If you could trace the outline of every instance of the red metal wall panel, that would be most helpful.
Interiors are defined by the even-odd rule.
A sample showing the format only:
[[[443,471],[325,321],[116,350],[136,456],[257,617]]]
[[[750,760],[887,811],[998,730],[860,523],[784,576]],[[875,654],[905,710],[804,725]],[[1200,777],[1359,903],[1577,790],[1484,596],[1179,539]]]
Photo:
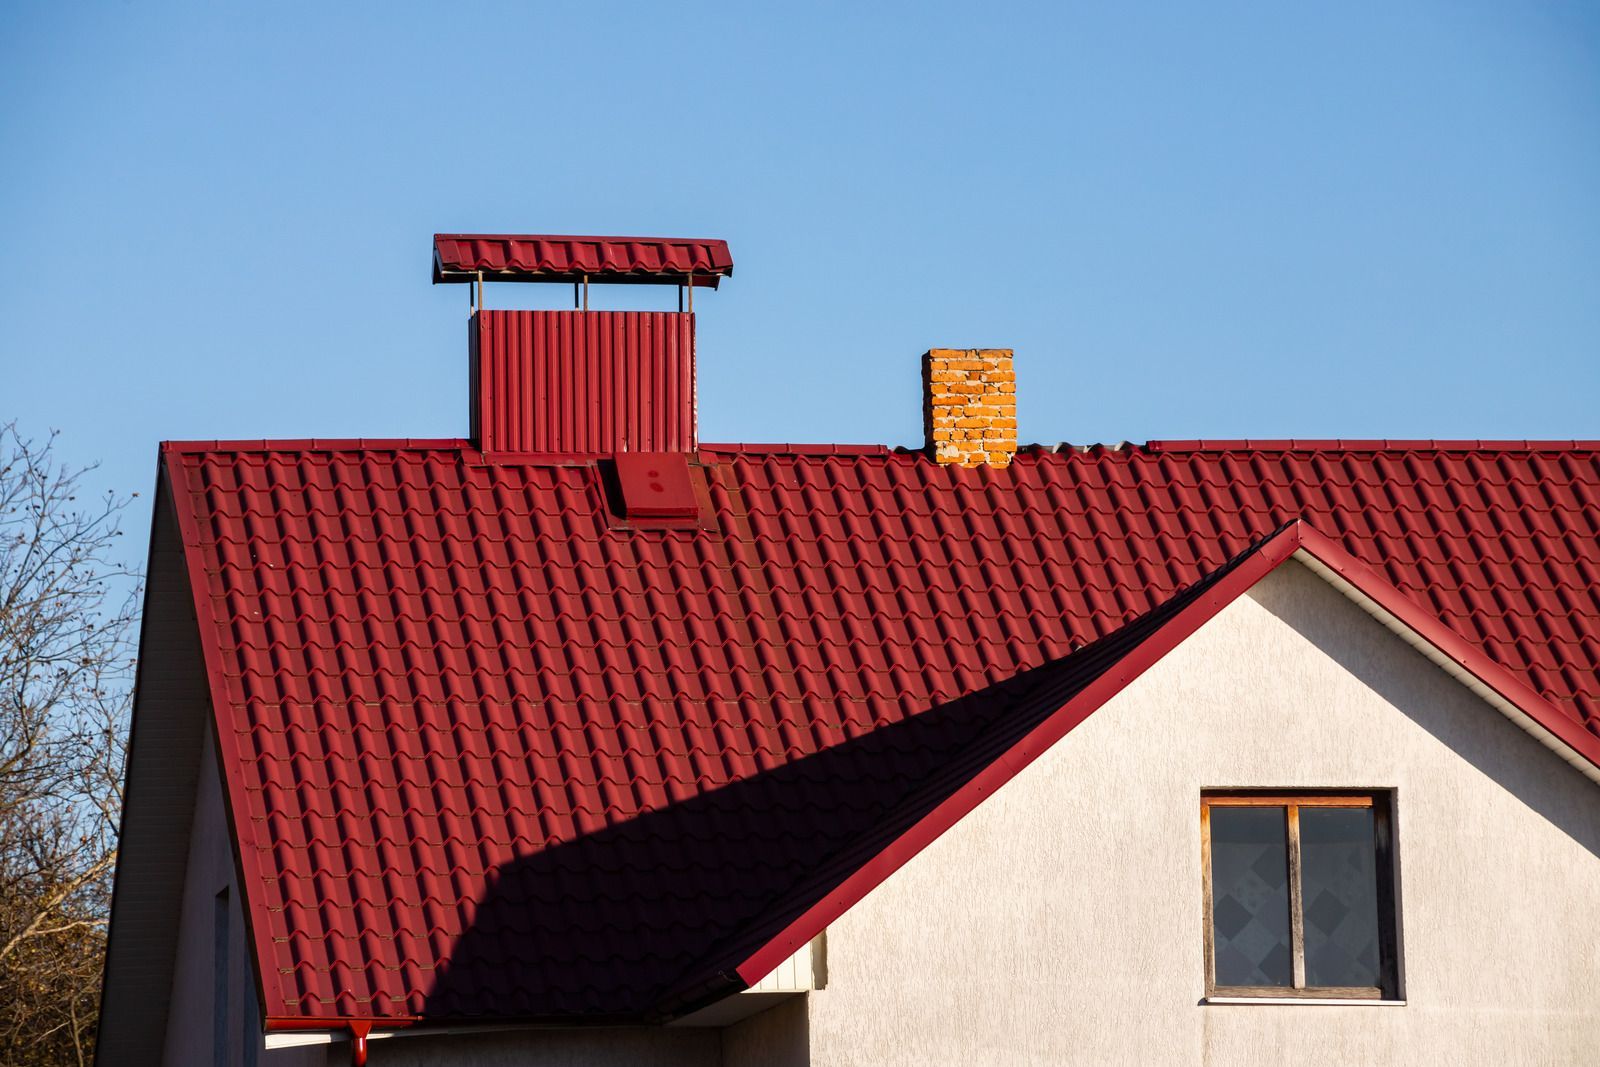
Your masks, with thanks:
[[[617,452],[688,452],[696,448],[693,315],[669,312],[480,311],[472,321],[472,429],[474,439],[485,452],[549,452],[605,454]]]

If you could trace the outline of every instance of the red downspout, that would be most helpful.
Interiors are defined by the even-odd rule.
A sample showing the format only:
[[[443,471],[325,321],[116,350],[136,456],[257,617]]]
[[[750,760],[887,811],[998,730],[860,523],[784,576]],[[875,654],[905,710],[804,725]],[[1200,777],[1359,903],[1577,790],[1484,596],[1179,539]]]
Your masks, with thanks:
[[[353,1020],[348,1023],[348,1028],[351,1034],[351,1059],[352,1067],[365,1067],[368,1059],[368,1038],[372,1025],[370,1021],[359,1021]]]

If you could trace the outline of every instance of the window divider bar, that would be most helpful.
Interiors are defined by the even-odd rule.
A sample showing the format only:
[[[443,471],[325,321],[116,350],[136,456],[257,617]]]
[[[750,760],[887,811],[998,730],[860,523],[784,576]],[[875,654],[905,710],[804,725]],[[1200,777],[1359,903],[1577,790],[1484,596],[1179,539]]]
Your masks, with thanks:
[[[1369,796],[1342,794],[1323,796],[1293,796],[1265,793],[1261,794],[1238,794],[1208,795],[1203,799],[1206,804],[1213,807],[1248,806],[1274,806],[1364,808],[1374,806],[1373,798]]]
[[[1210,816],[1210,805],[1202,797],[1201,816],[1201,851],[1203,930],[1203,957],[1206,995],[1211,995],[1215,987],[1215,961],[1212,870]]]
[[[1401,997],[1398,968],[1399,963],[1397,882],[1398,872],[1395,858],[1394,811],[1392,802],[1375,807],[1374,824],[1376,895],[1378,910],[1380,950],[1380,986],[1385,996],[1396,999]]]
[[[1303,896],[1301,870],[1301,848],[1298,804],[1289,804],[1286,810],[1288,841],[1288,853],[1293,987],[1298,990],[1306,988],[1306,973],[1304,953],[1304,937]]]

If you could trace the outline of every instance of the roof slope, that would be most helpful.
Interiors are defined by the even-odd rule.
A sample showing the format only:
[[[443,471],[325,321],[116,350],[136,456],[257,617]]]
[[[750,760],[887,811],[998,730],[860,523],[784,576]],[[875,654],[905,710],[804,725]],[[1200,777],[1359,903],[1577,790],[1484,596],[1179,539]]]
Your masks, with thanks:
[[[840,448],[702,449],[714,529],[641,532],[615,524],[594,462],[486,464],[464,444],[304,443],[168,446],[165,463],[188,556],[269,1019],[635,1016],[666,1012],[724,988],[878,853],[881,842],[928,817],[1016,743],[1287,523],[1302,518],[1331,537],[1333,549],[1478,649],[1573,737],[1600,736],[1600,450],[1585,446],[1255,446],[1023,452],[1007,470],[941,468],[919,454]]]

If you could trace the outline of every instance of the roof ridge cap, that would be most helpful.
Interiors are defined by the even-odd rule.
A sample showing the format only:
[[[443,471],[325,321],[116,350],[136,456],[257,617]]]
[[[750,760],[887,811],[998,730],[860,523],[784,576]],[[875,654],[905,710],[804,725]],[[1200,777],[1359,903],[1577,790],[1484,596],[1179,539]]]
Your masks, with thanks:
[[[1238,439],[1181,439],[1148,441],[1141,447],[1152,452],[1310,451],[1340,451],[1351,452],[1396,451],[1500,452],[1511,451],[1542,452],[1600,451],[1600,439],[1514,439],[1338,438],[1242,438]]]
[[[471,441],[463,438],[300,438],[296,439],[225,439],[203,440],[162,440],[159,449],[164,453],[357,451],[365,450],[378,451],[477,451]]]

